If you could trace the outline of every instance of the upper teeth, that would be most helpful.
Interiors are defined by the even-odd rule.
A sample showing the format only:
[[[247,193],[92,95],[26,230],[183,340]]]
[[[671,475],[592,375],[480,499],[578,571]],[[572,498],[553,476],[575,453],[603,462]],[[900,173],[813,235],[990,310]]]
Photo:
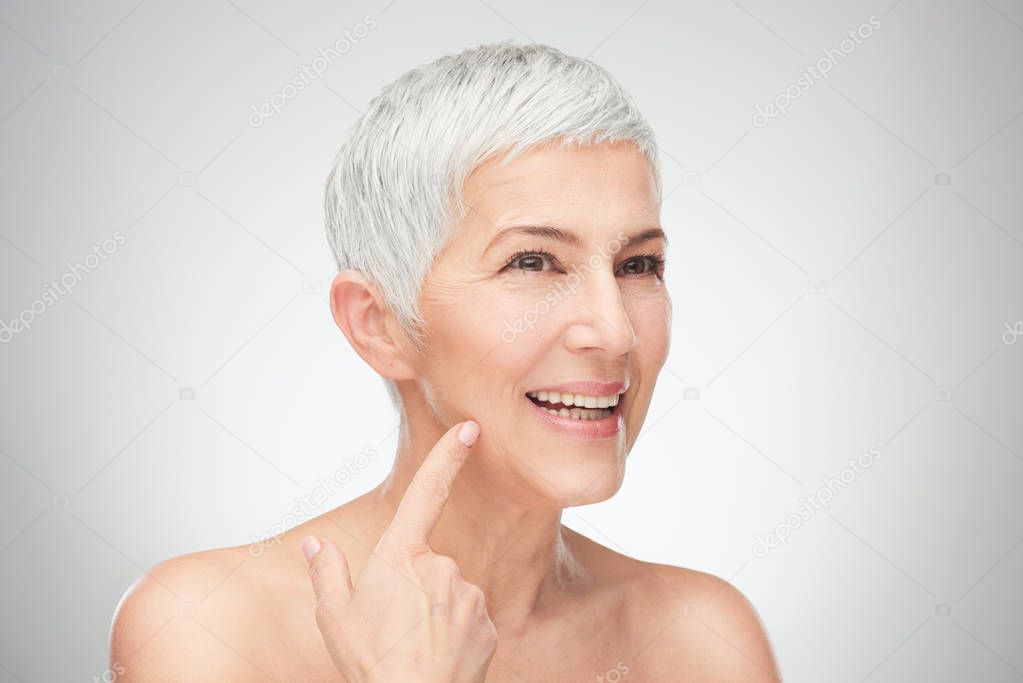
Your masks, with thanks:
[[[553,403],[561,403],[567,406],[576,406],[588,408],[606,408],[615,406],[619,403],[620,394],[604,396],[592,396],[580,394],[566,393],[562,393],[554,391],[539,391],[537,392],[527,392],[527,396],[533,397],[541,401],[547,401]]]

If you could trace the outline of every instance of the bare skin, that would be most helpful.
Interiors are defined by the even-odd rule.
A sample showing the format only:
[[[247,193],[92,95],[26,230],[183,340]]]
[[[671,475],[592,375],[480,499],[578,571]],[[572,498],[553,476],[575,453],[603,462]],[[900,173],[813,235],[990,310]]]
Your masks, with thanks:
[[[500,337],[507,320],[516,320],[565,277],[569,264],[583,263],[621,233],[634,234],[659,226],[659,210],[645,158],[630,143],[604,144],[583,148],[539,147],[502,166],[487,161],[467,179],[463,195],[471,209],[424,284],[421,301],[430,336],[425,350],[410,345],[374,287],[353,270],[337,275],[330,294],[333,317],[358,354],[380,374],[395,381],[405,406],[393,468],[386,480],[366,494],[291,529],[253,553],[247,545],[195,553],[164,561],[132,586],[119,604],[112,631],[111,668],[121,681],[345,681],[341,671],[363,670],[367,682],[383,672],[431,682],[450,663],[451,680],[520,681],[780,681],[766,634],[751,603],[729,582],[696,570],[644,562],[621,555],[561,525],[561,509],[607,499],[621,487],[627,457],[643,423],[670,341],[670,298],[645,254],[664,253],[664,239],[630,242],[591,269],[571,292],[511,339]],[[479,641],[484,657],[465,644],[453,647],[451,657],[472,665],[444,662],[406,672],[408,649],[422,633],[389,629],[385,596],[402,594],[408,578],[369,563],[405,516],[395,513],[430,455],[455,424],[472,419],[482,427],[478,441],[436,501],[436,520],[425,507],[413,514],[423,528],[422,549],[451,560],[461,582],[478,590],[497,639]],[[538,387],[576,379],[626,382],[619,431],[610,438],[582,439],[554,431],[537,419],[525,393]],[[373,583],[381,609],[358,612],[366,630],[341,641],[361,645],[338,660],[337,635],[317,602],[302,544],[310,534],[321,541],[317,581],[329,578],[332,590],[318,593],[345,606],[348,579],[356,592]],[[498,231],[518,225],[555,226],[580,237],[578,245],[518,234],[495,241]],[[540,248],[555,257],[526,256],[507,264],[516,252]],[[360,581],[368,566],[375,567],[373,581]],[[478,659],[487,663],[477,679],[472,672]]]

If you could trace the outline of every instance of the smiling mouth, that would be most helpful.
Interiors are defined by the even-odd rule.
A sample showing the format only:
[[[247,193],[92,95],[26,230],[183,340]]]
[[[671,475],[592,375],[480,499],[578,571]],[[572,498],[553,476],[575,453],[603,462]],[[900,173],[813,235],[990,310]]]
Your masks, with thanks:
[[[539,391],[526,393],[526,397],[541,409],[549,413],[560,417],[583,421],[603,420],[614,415],[620,411],[622,394],[600,397],[566,393]]]

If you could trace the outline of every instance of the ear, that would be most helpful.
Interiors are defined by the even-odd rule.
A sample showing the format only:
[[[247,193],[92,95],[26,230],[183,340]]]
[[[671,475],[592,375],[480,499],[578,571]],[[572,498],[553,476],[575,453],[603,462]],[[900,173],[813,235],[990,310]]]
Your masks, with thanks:
[[[412,348],[400,326],[376,287],[358,270],[350,269],[338,273],[333,280],[330,292],[330,305],[334,320],[358,355],[380,375],[391,380],[412,379],[416,374],[411,361]]]

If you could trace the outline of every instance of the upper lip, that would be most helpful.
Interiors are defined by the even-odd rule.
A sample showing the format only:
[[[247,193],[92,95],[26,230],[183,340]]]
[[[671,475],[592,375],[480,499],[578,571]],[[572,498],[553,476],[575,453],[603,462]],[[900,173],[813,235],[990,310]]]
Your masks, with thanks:
[[[591,380],[578,380],[549,385],[530,390],[528,393],[543,391],[549,392],[580,394],[588,396],[610,396],[624,393],[628,388],[627,382],[620,381],[612,382],[603,382]]]

